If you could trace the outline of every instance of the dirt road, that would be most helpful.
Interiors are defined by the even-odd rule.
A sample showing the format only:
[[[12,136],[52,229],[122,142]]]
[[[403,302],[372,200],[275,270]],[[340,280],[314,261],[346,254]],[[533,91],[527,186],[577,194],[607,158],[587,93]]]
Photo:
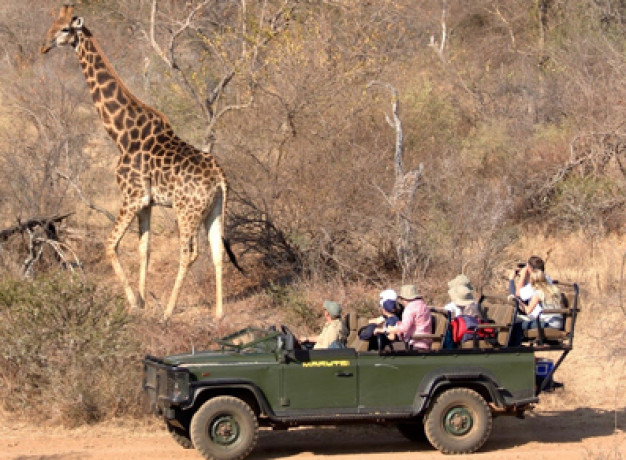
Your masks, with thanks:
[[[532,413],[524,420],[508,417],[496,418],[491,437],[482,449],[471,457],[477,460],[514,459],[519,460],[557,459],[576,459],[621,460],[626,458],[626,408],[616,412],[597,409],[578,408],[559,411],[547,411]],[[201,456],[194,450],[185,450],[178,446],[160,426],[130,425],[121,427],[108,425],[74,430],[55,429],[51,431],[25,426],[11,428],[4,426],[0,432],[0,459],[25,460],[51,460],[110,459],[141,460],[192,459],[201,460]],[[418,458],[422,459],[441,458],[445,456],[426,445],[414,444],[406,440],[392,427],[352,426],[334,428],[326,427],[279,431],[261,430],[257,446],[249,459],[306,458],[369,459],[373,460]]]

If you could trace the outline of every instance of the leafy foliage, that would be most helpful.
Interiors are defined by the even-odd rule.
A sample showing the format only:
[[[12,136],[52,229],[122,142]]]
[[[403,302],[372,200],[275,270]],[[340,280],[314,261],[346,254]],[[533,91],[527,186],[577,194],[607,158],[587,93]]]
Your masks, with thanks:
[[[68,425],[95,422],[105,417],[135,409],[136,385],[128,385],[140,378],[136,363],[140,348],[129,327],[131,319],[126,312],[122,299],[113,295],[91,283],[75,278],[71,280],[59,276],[28,281],[4,281],[0,286],[0,335],[3,339],[0,346],[0,376],[4,384],[1,389],[5,410],[39,410],[46,406],[46,416],[56,416]]]

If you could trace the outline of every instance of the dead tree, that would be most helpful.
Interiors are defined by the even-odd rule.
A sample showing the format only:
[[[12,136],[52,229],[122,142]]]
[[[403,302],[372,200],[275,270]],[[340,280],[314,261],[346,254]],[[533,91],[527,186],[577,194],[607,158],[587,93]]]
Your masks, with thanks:
[[[376,81],[372,81],[367,85],[368,89],[375,85],[381,86],[391,91],[392,119],[386,114],[386,121],[396,132],[394,163],[395,179],[392,193],[388,200],[395,216],[396,234],[396,254],[402,270],[402,278],[403,282],[413,273],[416,267],[416,258],[411,247],[411,236],[413,229],[410,212],[423,171],[423,164],[420,163],[419,167],[406,173],[404,172],[403,159],[404,148],[402,123],[399,114],[399,100],[398,93],[395,87],[388,83]]]
[[[80,267],[80,262],[77,256],[69,246],[59,240],[57,227],[59,223],[73,214],[71,213],[49,217],[35,217],[22,222],[18,220],[18,224],[0,231],[0,242],[6,241],[13,235],[20,234],[27,238],[27,251],[28,255],[22,264],[22,275],[25,277],[32,277],[34,273],[34,266],[41,258],[45,247],[51,248],[55,258],[63,269],[68,269],[73,272],[75,268]]]

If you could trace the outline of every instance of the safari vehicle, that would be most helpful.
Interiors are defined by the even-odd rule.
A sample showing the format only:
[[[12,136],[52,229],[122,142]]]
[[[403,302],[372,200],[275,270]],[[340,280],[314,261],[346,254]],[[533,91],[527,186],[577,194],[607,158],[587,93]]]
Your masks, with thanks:
[[[476,341],[466,348],[444,349],[436,343],[430,352],[413,351],[402,347],[389,347],[374,351],[363,349],[354,333],[360,321],[353,315],[346,316],[351,332],[346,348],[320,350],[306,349],[286,325],[264,329],[250,327],[216,341],[217,349],[159,358],[148,356],[144,359],[144,392],[147,409],[162,417],[175,440],[185,448],[195,447],[206,459],[234,459],[246,457],[255,446],[259,426],[283,429],[304,425],[333,425],[351,423],[395,424],[403,435],[413,441],[427,441],[440,451],[451,454],[473,453],[484,444],[491,433],[493,418],[500,415],[521,416],[538,402],[538,395],[550,385],[552,375],[572,347],[579,288],[573,284],[573,296],[566,312],[568,330],[554,340],[546,337],[519,347],[507,347],[510,325],[490,323],[500,331],[497,343],[486,344]],[[512,306],[505,298],[501,303],[493,299],[484,299],[484,309],[492,312]],[[535,357],[537,350],[558,352],[562,355],[555,365]],[[433,337],[445,322],[445,318],[439,318],[433,331]]]

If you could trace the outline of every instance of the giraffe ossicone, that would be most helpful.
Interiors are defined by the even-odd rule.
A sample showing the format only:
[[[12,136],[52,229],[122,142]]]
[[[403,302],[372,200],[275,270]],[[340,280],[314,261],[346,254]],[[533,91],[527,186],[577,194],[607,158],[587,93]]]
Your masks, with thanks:
[[[191,265],[198,257],[198,233],[202,223],[207,233],[216,276],[216,317],[223,317],[222,267],[224,244],[224,220],[228,187],[225,175],[213,156],[194,147],[178,137],[163,114],[145,104],[132,94],[119,78],[90,31],[85,27],[83,19],[73,15],[75,7],[66,5],[61,8],[59,15],[48,31],[40,51],[43,55],[55,47],[70,46],[75,50],[97,111],[107,132],[121,151],[116,170],[116,178],[123,197],[121,209],[106,245],[107,256],[123,286],[131,308],[143,307],[146,297],[146,280],[150,251],[150,219],[152,206],[166,206],[175,209],[179,230],[179,270],[164,315],[165,320],[171,316],[176,305],[184,279]],[[138,220],[140,238],[139,243],[140,265],[138,298],[132,288],[118,258],[118,245],[136,215]]]

